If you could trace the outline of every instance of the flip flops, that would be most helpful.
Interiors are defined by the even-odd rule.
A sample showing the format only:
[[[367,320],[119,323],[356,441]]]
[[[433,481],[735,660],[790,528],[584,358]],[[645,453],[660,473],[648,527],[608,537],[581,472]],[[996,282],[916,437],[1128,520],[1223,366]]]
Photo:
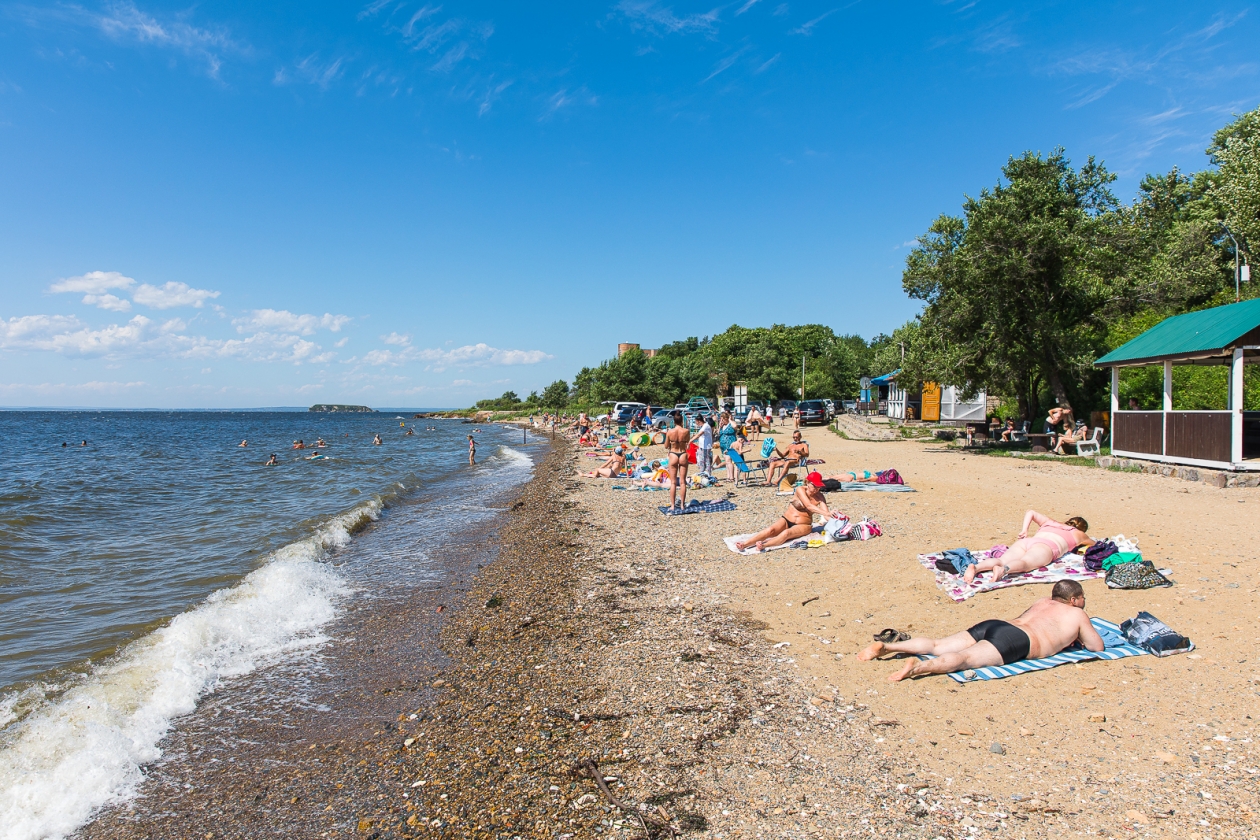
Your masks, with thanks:
[[[876,641],[887,643],[908,641],[911,637],[909,633],[898,631],[892,628],[886,628],[872,638]]]

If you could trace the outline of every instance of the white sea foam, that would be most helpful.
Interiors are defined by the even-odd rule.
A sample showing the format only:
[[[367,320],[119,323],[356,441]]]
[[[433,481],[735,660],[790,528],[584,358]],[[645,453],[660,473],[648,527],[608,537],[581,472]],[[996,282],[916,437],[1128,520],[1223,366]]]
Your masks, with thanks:
[[[321,630],[335,615],[339,599],[349,591],[330,565],[320,562],[332,548],[348,543],[356,529],[377,516],[382,505],[374,500],[327,522],[310,537],[285,546],[235,586],[215,592],[195,608],[174,618],[168,625],[130,644],[110,661],[94,668],[81,683],[42,703],[15,721],[14,706],[31,704],[29,693],[0,699],[0,719],[11,721],[0,737],[0,840],[40,840],[63,837],[85,823],[99,807],[128,799],[143,778],[142,767],[160,757],[159,743],[176,717],[192,711],[198,700],[224,679],[245,674],[282,656],[325,642]]]
[[[512,467],[524,467],[530,469],[533,467],[533,462],[528,455],[514,448],[504,445],[499,445],[498,452]]]

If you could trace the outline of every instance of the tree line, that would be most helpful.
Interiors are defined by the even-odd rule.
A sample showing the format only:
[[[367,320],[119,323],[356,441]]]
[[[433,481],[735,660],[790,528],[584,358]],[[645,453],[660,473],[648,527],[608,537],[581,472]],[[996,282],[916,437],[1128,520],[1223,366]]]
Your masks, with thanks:
[[[1133,202],[1121,203],[1109,189],[1116,177],[1092,156],[1075,168],[1061,147],[1046,155],[1030,151],[1008,160],[997,183],[964,200],[960,215],[940,214],[908,255],[902,277],[904,292],[924,304],[920,314],[887,336],[838,335],[824,325],[733,327],[718,335],[673,342],[649,357],[637,349],[578,372],[571,383],[559,380],[522,400],[511,392],[476,405],[500,409],[588,407],[607,400],[632,400],[668,406],[695,396],[729,392],[734,382],[747,382],[749,397],[773,400],[798,396],[804,355],[806,397],[853,398],[861,377],[902,369],[901,383],[940,382],[1003,397],[1002,415],[1033,419],[1052,403],[1074,409],[1079,416],[1108,405],[1107,373],[1093,368],[1094,360],[1169,316],[1235,301],[1234,241],[1245,260],[1252,242],[1260,243],[1260,108],[1239,116],[1216,132],[1206,151],[1210,165],[1202,171],[1146,175]],[[1174,375],[1175,406],[1180,409],[1224,408],[1226,368],[1178,368]],[[1163,371],[1148,368],[1124,371],[1121,391],[1147,409],[1160,406]],[[1246,382],[1246,407],[1260,409],[1260,381]],[[1244,300],[1258,294],[1254,283],[1241,287]]]

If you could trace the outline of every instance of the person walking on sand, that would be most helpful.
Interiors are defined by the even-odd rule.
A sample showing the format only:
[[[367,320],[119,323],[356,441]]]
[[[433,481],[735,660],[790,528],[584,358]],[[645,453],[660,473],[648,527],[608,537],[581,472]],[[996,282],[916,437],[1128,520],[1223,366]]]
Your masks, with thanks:
[[[1023,614],[1010,622],[993,619],[983,621],[966,630],[941,639],[913,638],[903,642],[875,642],[856,655],[860,661],[869,661],[888,653],[914,654],[901,670],[887,677],[892,682],[923,675],[953,673],[961,670],[1011,664],[1023,660],[1053,656],[1076,642],[1093,652],[1104,650],[1104,643],[1085,611],[1086,599],[1081,585],[1077,581],[1063,580],[1056,583],[1050,597],[1035,601]],[[918,660],[916,655],[933,655],[933,660]]]
[[[812,531],[812,517],[815,513],[827,519],[831,513],[821,488],[823,479],[819,473],[812,472],[807,475],[805,482],[793,491],[793,498],[782,515],[768,527],[744,540],[735,542],[736,549],[741,552],[753,545],[760,551],[809,535]]]
[[[1060,523],[1034,510],[1028,510],[1024,517],[1021,530],[1015,543],[999,558],[987,558],[966,568],[963,579],[970,584],[979,573],[992,570],[992,581],[996,582],[1006,575],[1023,573],[1046,566],[1082,545],[1091,546],[1095,541],[1086,534],[1088,522],[1080,517],[1071,517],[1064,523]],[[1031,539],[1027,534],[1030,523],[1037,523],[1038,532]]]
[[[712,468],[713,429],[707,414],[700,416],[700,426],[695,436],[691,438],[691,443],[695,443],[697,447],[696,459],[698,473],[709,474]]]
[[[475,463],[476,443],[474,437],[470,434],[468,437],[468,461],[471,466]]]
[[[667,452],[669,477],[671,481],[670,496],[670,507],[685,506],[687,472],[689,468],[688,453],[691,436],[684,422],[682,412],[676,409],[671,416],[675,425],[667,431],[665,444]]]

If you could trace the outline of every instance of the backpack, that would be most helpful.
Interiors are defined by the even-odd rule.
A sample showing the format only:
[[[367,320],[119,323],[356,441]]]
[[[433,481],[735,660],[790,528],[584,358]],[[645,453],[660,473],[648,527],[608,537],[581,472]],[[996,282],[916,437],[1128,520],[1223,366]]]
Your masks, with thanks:
[[[1103,559],[1117,553],[1118,549],[1114,542],[1109,539],[1105,539],[1096,542],[1087,549],[1084,555],[1084,565],[1091,571],[1100,571],[1103,567]]]
[[[891,484],[904,485],[904,481],[895,469],[891,468],[881,472],[876,473],[876,484]]]

